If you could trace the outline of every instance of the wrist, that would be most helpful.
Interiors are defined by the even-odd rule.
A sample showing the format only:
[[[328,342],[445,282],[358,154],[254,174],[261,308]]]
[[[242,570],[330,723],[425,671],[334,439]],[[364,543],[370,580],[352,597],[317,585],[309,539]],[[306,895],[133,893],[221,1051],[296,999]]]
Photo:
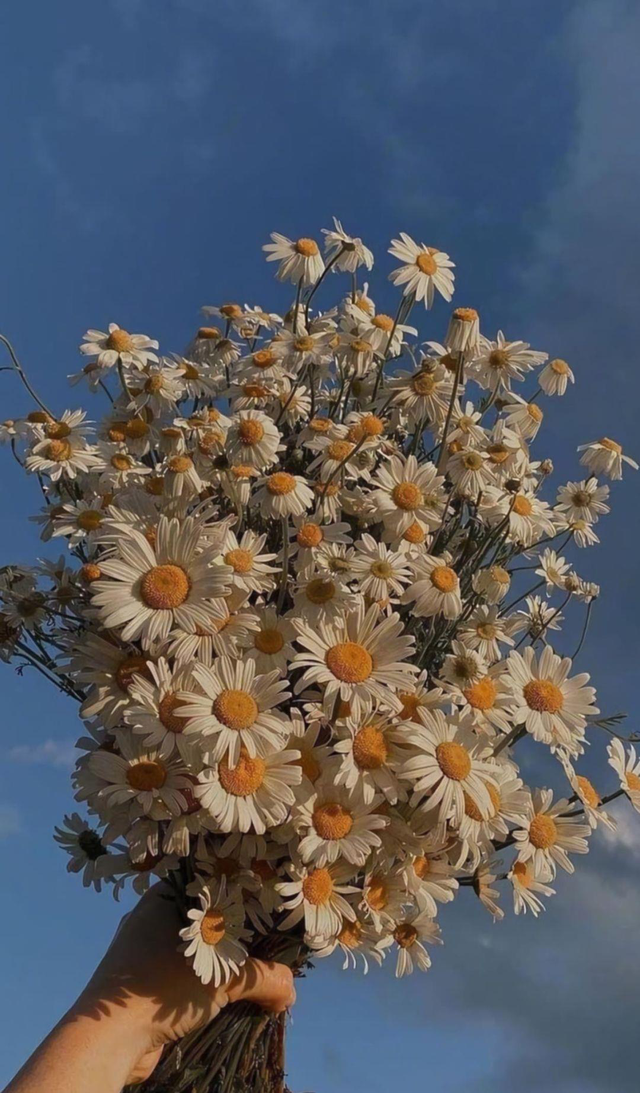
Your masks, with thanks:
[[[158,1007],[149,1000],[122,990],[117,993],[90,983],[69,1010],[64,1021],[82,1024],[98,1038],[116,1042],[120,1051],[126,1051],[131,1062],[154,1047],[154,1017]]]

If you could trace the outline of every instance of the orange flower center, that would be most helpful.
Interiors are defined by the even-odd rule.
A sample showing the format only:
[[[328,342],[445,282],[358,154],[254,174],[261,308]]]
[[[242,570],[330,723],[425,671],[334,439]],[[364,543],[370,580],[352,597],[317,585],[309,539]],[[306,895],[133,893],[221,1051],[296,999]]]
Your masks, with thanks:
[[[72,453],[72,447],[69,441],[65,439],[53,439],[47,445],[45,450],[46,458],[53,462],[63,462],[71,457]]]
[[[388,755],[388,747],[383,732],[374,725],[366,725],[356,733],[353,743],[353,756],[356,766],[362,770],[372,770],[379,769],[386,762]]]
[[[230,768],[226,759],[221,760],[218,770],[220,782],[225,791],[235,797],[245,797],[253,795],[263,784],[266,771],[266,765],[263,759],[257,756],[253,758],[249,756],[245,749],[242,749],[236,768]]]
[[[349,810],[337,803],[326,803],[315,808],[312,817],[313,826],[317,834],[322,840],[335,841],[345,838],[350,832],[353,825],[353,818]]]
[[[389,563],[383,560],[380,560],[373,563],[370,568],[370,571],[372,575],[380,579],[386,580],[393,576],[393,566]]]
[[[324,533],[321,527],[313,523],[306,523],[299,528],[296,538],[299,545],[304,548],[311,549],[318,546],[324,540]]]
[[[321,417],[316,417],[311,419],[308,426],[313,432],[320,433],[324,433],[328,432],[332,424],[329,419]]]
[[[328,445],[326,452],[327,458],[339,462],[346,460],[353,450],[354,445],[348,441],[344,440],[337,440]]]
[[[567,362],[562,359],[555,359],[550,362],[550,367],[552,371],[559,375],[567,375],[570,370]]]
[[[454,591],[458,585],[458,580],[457,575],[454,570],[447,566],[437,566],[431,571],[430,580],[433,586],[439,591],[443,593],[449,593]]]
[[[534,679],[527,683],[523,689],[524,698],[530,708],[535,711],[539,712],[558,713],[564,706],[564,695],[558,686],[549,680],[543,679]]]
[[[393,489],[392,494],[392,498],[397,507],[404,511],[412,511],[419,508],[423,500],[423,492],[415,483],[409,482],[403,482],[396,485]]]
[[[188,598],[191,586],[190,578],[183,568],[174,564],[163,564],[151,568],[143,577],[140,583],[140,595],[145,604],[155,610],[170,610],[175,609],[182,605]]]
[[[391,332],[394,325],[394,320],[390,315],[380,314],[373,318],[372,323],[373,326],[386,332]]]
[[[547,814],[543,813],[538,813],[533,818],[530,824],[529,831],[529,836],[531,844],[537,849],[548,849],[556,843],[558,838],[558,828],[553,818]]]
[[[166,783],[167,772],[163,763],[158,760],[147,760],[138,762],[128,768],[126,778],[129,785],[137,791],[146,792],[161,788]]]
[[[242,445],[247,446],[253,446],[260,442],[264,436],[265,431],[263,425],[258,421],[254,419],[242,419],[238,426],[238,436]]]
[[[622,446],[618,443],[611,439],[606,437],[602,437],[599,442],[601,446],[610,451],[619,455],[622,453]]]
[[[497,694],[497,688],[495,683],[491,677],[486,676],[463,691],[463,695],[470,706],[474,709],[482,711],[490,709],[494,707]]]
[[[225,921],[223,913],[217,909],[209,909],[204,915],[200,924],[200,931],[203,941],[210,946],[216,946],[224,937],[226,932],[225,925]]]
[[[238,731],[247,729],[254,724],[259,712],[257,704],[252,696],[243,690],[231,689],[222,690],[213,703],[212,711],[216,718],[228,728]]]
[[[499,584],[508,585],[510,582],[510,575],[505,569],[499,566],[493,566],[489,571],[492,580]]]
[[[333,646],[327,651],[325,659],[326,665],[335,677],[343,682],[354,683],[362,683],[371,676],[374,666],[372,656],[364,646],[356,642],[348,641]]]
[[[422,273],[427,275],[432,276],[437,272],[438,266],[433,256],[433,251],[426,251],[419,254],[416,258],[416,264]]]
[[[265,629],[257,632],[254,636],[254,646],[261,652],[265,654],[274,654],[279,652],[283,647],[285,643],[284,637],[276,628],[271,629]]]
[[[60,440],[69,436],[71,432],[70,426],[65,421],[51,421],[46,425],[45,432],[48,438]]]
[[[322,905],[328,903],[333,893],[334,887],[333,881],[329,870],[325,868],[318,868],[308,873],[302,883],[302,890],[304,898],[307,902],[315,906]]]
[[[531,515],[533,508],[532,502],[528,498],[521,494],[515,496],[512,509],[513,512],[520,516],[526,517]]]
[[[91,563],[85,563],[79,571],[79,578],[85,583],[89,584],[100,579],[102,572],[98,565]]]
[[[181,734],[184,730],[187,724],[187,719],[179,716],[174,712],[187,704],[178,698],[175,693],[169,692],[163,696],[158,705],[158,717],[163,726],[175,734]]]
[[[640,791],[640,776],[628,770],[625,775],[627,785],[628,789],[634,792]]]
[[[193,462],[190,456],[186,455],[175,455],[168,462],[168,467],[171,472],[180,474],[189,472],[193,467]]]
[[[520,861],[516,861],[513,866],[512,872],[518,880],[520,885],[526,889],[530,888],[534,880],[533,872],[528,863]]]
[[[362,924],[356,920],[352,922],[343,918],[343,924],[338,936],[338,941],[345,947],[349,949],[357,948],[360,944],[363,930]]]
[[[145,392],[152,394],[157,393],[164,388],[164,379],[162,375],[158,374],[154,374],[147,379],[144,385]]]
[[[296,484],[296,480],[294,476],[286,472],[279,471],[269,476],[266,482],[266,487],[268,492],[273,495],[279,496],[288,494],[295,490]]]
[[[77,526],[83,530],[88,531],[93,531],[100,527],[102,522],[102,514],[96,510],[88,509],[79,513],[76,519]]]
[[[413,862],[413,869],[416,876],[421,880],[425,880],[431,873],[431,864],[429,860],[426,856],[417,856]]]
[[[403,533],[402,539],[407,542],[415,545],[423,543],[426,538],[426,533],[419,523],[415,522]]]
[[[298,253],[304,257],[311,257],[317,255],[319,251],[317,243],[312,239],[303,237],[296,241],[295,248]]]
[[[418,937],[418,932],[413,926],[407,923],[402,923],[397,926],[394,931],[394,939],[400,948],[407,949],[414,945]]]
[[[447,741],[436,745],[436,759],[443,774],[448,778],[454,781],[462,781],[467,778],[471,770],[471,759],[466,749],[460,744],[454,741]]]
[[[597,808],[601,802],[601,797],[589,779],[579,774],[576,779],[579,789],[580,794],[585,803],[592,808]]]
[[[131,336],[125,329],[115,329],[107,336],[106,345],[108,349],[121,353],[129,351],[133,348],[133,344]]]
[[[336,593],[336,586],[333,581],[320,578],[315,578],[306,585],[305,592],[306,597],[310,603],[317,604],[323,604],[328,602],[333,599]]]
[[[421,705],[419,695],[412,693],[397,693],[402,706],[401,717],[406,720],[410,719],[416,723],[420,723],[420,719],[416,716],[417,712]]]
[[[137,674],[148,680],[152,679],[147,660],[142,655],[133,655],[122,661],[115,673],[116,682],[123,693],[127,693]]]
[[[269,349],[262,349],[253,354],[253,364],[260,369],[266,369],[271,367],[275,364],[277,359],[275,353]]]
[[[432,395],[437,386],[437,381],[433,374],[427,371],[420,371],[411,378],[411,385],[414,392],[420,396],[425,397]]]
[[[221,336],[221,331],[215,327],[199,327],[196,338],[210,340],[216,340]]]
[[[487,451],[490,462],[495,465],[500,465],[508,459],[510,453],[508,448],[503,443],[494,443],[488,446]]]
[[[243,574],[248,572],[252,569],[253,563],[253,556],[250,551],[240,548],[229,550],[224,556],[224,562],[233,569],[235,573]]]

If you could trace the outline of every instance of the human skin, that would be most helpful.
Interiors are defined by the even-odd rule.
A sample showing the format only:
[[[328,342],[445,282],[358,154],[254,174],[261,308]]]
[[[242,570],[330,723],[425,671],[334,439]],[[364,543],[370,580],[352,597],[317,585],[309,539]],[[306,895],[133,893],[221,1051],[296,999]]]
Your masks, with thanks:
[[[181,923],[178,910],[166,885],[156,885],[142,898],[133,912],[124,917],[106,954],[79,997],[6,1088],[3,1093],[119,1093],[127,1083],[147,1079],[160,1059],[163,1047],[212,1020],[225,1005],[242,1000],[252,1001],[274,1015],[286,1011],[296,1000],[291,970],[283,965],[250,959],[225,987],[205,986],[198,980],[175,943]]]

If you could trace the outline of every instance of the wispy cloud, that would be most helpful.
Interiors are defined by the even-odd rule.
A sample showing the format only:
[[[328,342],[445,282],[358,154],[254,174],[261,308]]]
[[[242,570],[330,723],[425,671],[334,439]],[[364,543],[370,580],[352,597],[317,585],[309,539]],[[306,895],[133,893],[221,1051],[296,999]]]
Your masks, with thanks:
[[[75,759],[75,746],[73,742],[48,739],[41,743],[30,745],[17,745],[9,749],[6,754],[9,761],[25,764],[43,765],[67,769],[72,767]]]
[[[6,838],[19,832],[21,827],[19,814],[17,810],[11,806],[0,805],[0,839]]]

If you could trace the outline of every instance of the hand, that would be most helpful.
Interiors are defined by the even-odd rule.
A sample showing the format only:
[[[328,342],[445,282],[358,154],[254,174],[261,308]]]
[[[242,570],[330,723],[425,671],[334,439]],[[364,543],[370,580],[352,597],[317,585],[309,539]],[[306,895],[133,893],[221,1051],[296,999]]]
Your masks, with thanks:
[[[201,983],[178,948],[181,922],[178,910],[169,885],[157,884],[141,899],[134,911],[124,917],[108,950],[73,1009],[83,1014],[112,1012],[112,1007],[123,1007],[140,1032],[140,1056],[129,1076],[129,1082],[144,1080],[150,1075],[158,1062],[165,1044],[177,1040],[213,1019],[228,1002],[249,1000],[276,1014],[287,1010],[296,1000],[291,970],[283,965],[249,959],[236,977],[223,987],[206,986]]]

